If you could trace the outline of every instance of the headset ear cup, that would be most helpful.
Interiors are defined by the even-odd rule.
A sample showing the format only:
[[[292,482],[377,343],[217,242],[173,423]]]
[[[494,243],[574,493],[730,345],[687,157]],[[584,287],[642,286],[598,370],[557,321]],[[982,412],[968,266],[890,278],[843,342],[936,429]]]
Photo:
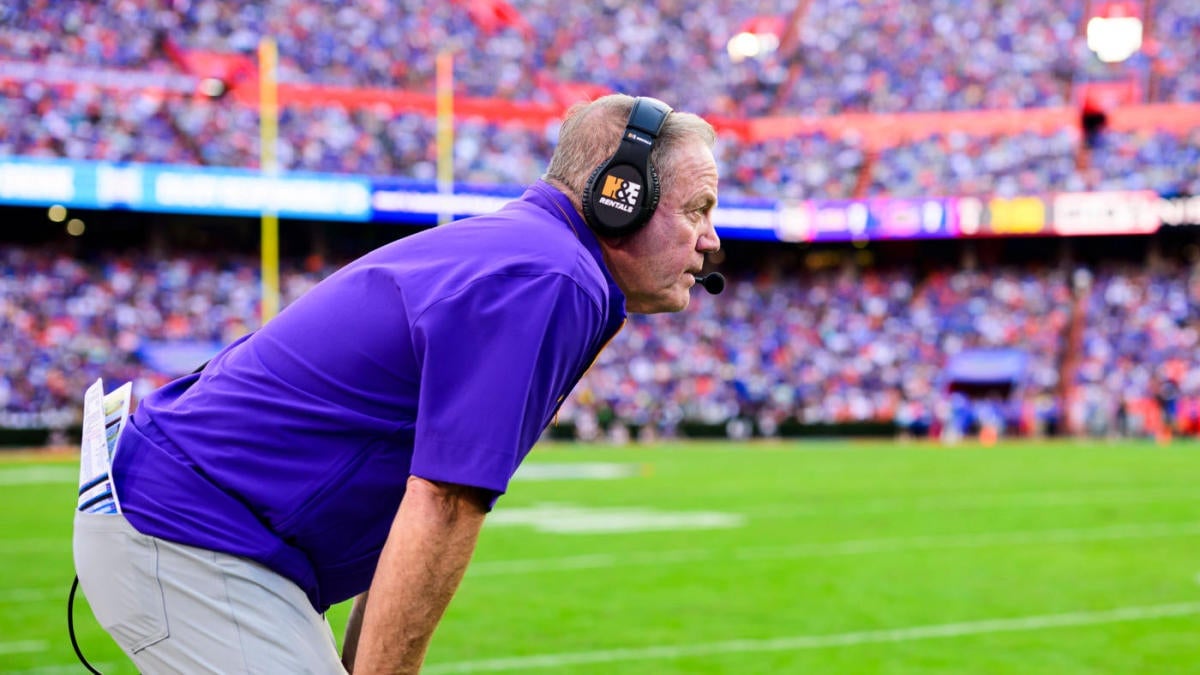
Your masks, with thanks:
[[[596,211],[596,199],[601,190],[599,186],[603,178],[613,167],[614,156],[594,170],[585,185],[581,201],[584,220],[597,235],[612,238],[632,235],[644,227],[652,217],[658,205],[661,193],[659,176],[653,166],[649,164],[644,181],[647,189],[644,201],[638,209],[637,216],[629,223],[619,226],[604,223]]]

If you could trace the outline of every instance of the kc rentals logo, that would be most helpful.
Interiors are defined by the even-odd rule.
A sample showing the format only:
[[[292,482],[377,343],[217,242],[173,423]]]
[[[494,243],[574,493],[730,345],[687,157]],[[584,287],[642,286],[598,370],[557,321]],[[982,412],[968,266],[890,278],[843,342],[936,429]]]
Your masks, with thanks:
[[[637,204],[642,186],[638,184],[613,175],[607,175],[601,191],[601,203],[630,213],[633,207]]]

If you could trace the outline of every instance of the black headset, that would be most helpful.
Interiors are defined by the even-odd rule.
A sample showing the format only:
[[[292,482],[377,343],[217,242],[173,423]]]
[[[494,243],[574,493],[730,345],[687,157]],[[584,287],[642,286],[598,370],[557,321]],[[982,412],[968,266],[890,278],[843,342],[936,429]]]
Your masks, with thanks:
[[[672,108],[655,98],[639,97],[635,101],[619,146],[615,153],[593,171],[583,191],[582,200],[584,219],[596,234],[606,237],[618,237],[630,235],[641,229],[651,218],[658,204],[660,196],[659,178],[650,159],[657,138]]]

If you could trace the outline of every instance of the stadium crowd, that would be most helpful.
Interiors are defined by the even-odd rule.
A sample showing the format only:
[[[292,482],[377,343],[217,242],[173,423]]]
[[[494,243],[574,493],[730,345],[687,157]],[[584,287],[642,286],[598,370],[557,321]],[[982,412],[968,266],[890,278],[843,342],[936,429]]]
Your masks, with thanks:
[[[873,158],[853,134],[837,138],[818,133],[779,140],[747,142],[723,133],[717,149],[723,196],[780,199],[840,199],[881,196],[1030,194],[1091,189],[1149,189],[1168,194],[1200,194],[1200,128],[1184,136],[1166,131],[1108,132],[1091,152],[1091,161],[1083,168],[1076,161],[1082,134],[1075,126],[1054,132],[983,136],[951,131],[884,149]],[[14,155],[244,167],[259,166],[260,146],[255,111],[207,99],[138,91],[112,95],[95,88],[11,83],[0,85],[0,155]],[[431,181],[436,178],[435,120],[427,116],[331,106],[326,108],[285,108],[280,117],[278,159],[284,169],[391,176]],[[541,130],[468,118],[455,125],[455,177],[458,182],[523,185],[538,179],[557,139],[553,124]]]
[[[0,155],[9,155],[258,168],[261,157],[257,113],[251,108],[231,106],[212,100],[136,90],[115,95],[87,86],[68,87],[33,83],[0,84]],[[338,106],[314,109],[284,108],[279,121],[278,161],[284,169],[395,176],[425,180],[436,178],[435,120],[418,114],[385,115],[366,110],[348,111]],[[457,125],[455,154],[457,179],[464,182],[526,184],[540,176],[554,140],[551,135],[527,133],[521,129],[468,120]]]
[[[1154,36],[1154,46],[1157,51],[1157,62],[1151,66],[1152,75],[1157,79],[1157,100],[1168,101],[1200,101],[1200,75],[1194,66],[1200,59],[1200,14],[1191,0],[1154,0],[1151,28]]]
[[[798,278],[794,273],[738,280],[718,301],[698,297],[683,315],[636,317],[584,379],[561,413],[585,431],[598,429],[604,420],[615,418],[670,436],[685,421],[719,425],[740,418],[769,436],[786,423],[827,424],[894,422],[912,430],[927,431],[950,423],[952,401],[944,377],[947,360],[964,349],[1014,347],[1027,351],[1033,357],[1022,393],[1006,409],[1004,422],[1015,431],[1022,423],[1020,405],[1057,391],[1070,295],[1062,274],[1043,270],[947,271],[916,281],[911,270],[895,269],[883,272],[820,272]]]
[[[1050,135],[1027,132],[1006,136],[972,136],[957,132],[942,134],[882,151],[872,173],[869,194],[914,197],[933,195],[994,195],[1005,197],[1034,194],[1051,190],[1078,191],[1085,189],[1082,177],[1075,166],[1079,135],[1075,129],[1064,129]]]
[[[827,0],[812,2],[801,33],[801,40],[792,57],[801,69],[780,109],[830,114],[849,111],[880,113],[911,111],[999,109],[1061,106],[1069,102],[1071,77],[1077,60],[1086,61],[1090,55],[1078,51],[1078,27],[1088,2],[1043,3],[1033,0],[999,3],[979,1],[936,0],[922,3],[892,2],[861,3],[854,0]]]
[[[1091,190],[1136,190],[1149,189],[1163,194],[1176,195],[1200,194],[1200,127],[1185,135],[1175,135],[1148,131],[1112,133],[1106,134],[1092,151],[1089,166],[1083,173],[1083,184]]]
[[[1060,430],[1068,411],[1081,421],[1075,431],[1109,432],[1156,397],[1165,378],[1177,388],[1179,428],[1195,431],[1200,407],[1200,273],[1177,269],[1154,274],[1132,270],[1100,271],[1086,299],[1085,331],[1071,383],[1078,395],[1061,386],[1073,296],[1068,272],[1049,268],[945,269],[918,277],[912,269],[841,269],[806,272],[766,264],[754,274],[737,277],[719,299],[697,294],[685,313],[633,317],[565,402],[558,419],[585,439],[632,427],[654,437],[686,434],[690,425],[729,426],[729,433],[775,434],[788,425],[884,423],[915,434],[972,433],[986,422],[1009,434]],[[52,248],[8,246],[0,251],[0,332],[12,337],[0,345],[0,404],[6,422],[73,420],[81,391],[98,376],[110,382],[133,381],[137,395],[191,369],[205,358],[188,351],[173,361],[151,358],[154,348],[176,343],[214,349],[257,327],[259,287],[255,260],[239,255],[109,253],[84,261]],[[954,354],[974,348],[1017,348],[1030,356],[1025,377],[1007,398],[971,400],[951,393],[945,367]],[[309,259],[284,266],[283,302],[295,299],[335,267]],[[1152,427],[1122,423],[1124,432],[1139,433]]]
[[[81,392],[98,377],[135,383],[135,393],[142,394],[180,373],[158,371],[142,362],[147,347],[156,343],[180,342],[210,344],[226,343],[259,326],[259,283],[255,257],[227,254],[216,257],[193,254],[161,257],[148,252],[108,255],[86,262],[52,249],[7,245],[0,248],[0,333],[6,337],[0,344],[0,426],[21,426],[21,421],[74,420]],[[330,270],[303,271],[295,265],[281,273],[281,291],[284,303],[298,297]]]
[[[1195,434],[1200,430],[1200,269],[1188,270],[1164,263],[1153,268],[1113,265],[1097,271],[1088,300],[1080,363],[1075,379],[1078,394],[1073,401],[1081,429],[1096,436],[1111,433],[1137,434],[1159,430],[1163,413],[1170,426]]]
[[[8,4],[0,19],[0,54],[13,61],[67,67],[106,67],[153,74],[181,73],[188,50],[250,55],[263,34],[279,39],[283,81],[326,85],[431,90],[436,50],[454,46],[458,50],[457,86],[462,94],[538,102],[558,101],[558,84],[653,92],[683,109],[741,119],[771,113],[817,115],[862,112],[1007,109],[1070,105],[1077,80],[1114,75],[1084,47],[1082,28],[1088,3],[1079,0],[1051,5],[1025,0],[995,8],[983,0],[913,3],[813,0],[797,15],[793,3],[678,0],[644,6],[485,0],[452,3],[382,2],[159,0],[150,2],[25,0]],[[730,134],[721,139],[723,194],[730,196],[834,199],[937,192],[960,195],[1144,187],[1162,192],[1198,192],[1196,136],[1161,130],[1107,134],[1089,161],[1080,162],[1081,133],[1073,125],[1052,131],[976,136],[951,129],[930,138],[901,141],[874,156],[855,135],[810,134],[782,140],[746,142]],[[253,167],[260,161],[257,113],[253,108],[188,92],[138,89],[99,89],[85,84],[0,78],[0,154]],[[433,179],[435,172],[434,119],[379,107],[349,110],[333,104],[319,109],[283,108],[280,124],[279,160],[284,168]],[[456,181],[526,184],[538,176],[554,139],[554,123],[539,129],[462,118],[456,124]],[[1185,0],[1161,0],[1150,5],[1148,52],[1155,54],[1125,66],[1158,101],[1200,101],[1200,78],[1190,66],[1200,55],[1200,21]],[[732,59],[724,48],[729,37],[742,30],[770,30],[790,39],[760,58]]]
[[[551,101],[555,91],[534,74],[545,73],[554,81],[660,93],[663,98],[695,112],[755,116],[768,111],[780,86],[786,90],[778,109],[807,114],[1042,107],[1068,103],[1071,83],[1082,73],[1114,74],[1110,70],[1088,70],[1099,63],[1085,46],[1086,0],[1046,3],[1024,0],[996,5],[985,0],[937,0],[921,3],[815,0],[800,4],[775,0],[675,0],[637,5],[615,2],[565,4],[544,0],[464,0],[448,3],[395,0],[348,4],[322,0],[101,0],[20,0],[8,3],[0,17],[0,51],[13,59],[165,70],[179,67],[174,49],[250,54],[265,34],[279,41],[284,81],[366,87],[430,89],[438,50],[455,49],[461,60],[459,84],[464,94]],[[1147,40],[1153,44],[1148,66],[1160,77],[1159,101],[1195,101],[1200,92],[1194,68],[1200,24],[1190,0],[1158,0],[1148,5]],[[742,60],[729,56],[727,40],[744,30],[772,34],[779,46]]]

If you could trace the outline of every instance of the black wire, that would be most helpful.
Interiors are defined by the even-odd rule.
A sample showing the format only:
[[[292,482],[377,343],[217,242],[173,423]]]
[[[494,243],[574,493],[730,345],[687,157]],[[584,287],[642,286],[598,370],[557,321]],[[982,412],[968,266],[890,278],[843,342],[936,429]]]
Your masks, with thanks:
[[[72,583],[69,594],[67,608],[67,621],[69,634],[72,646],[79,660],[89,672],[95,675],[102,675],[99,671],[94,668],[87,660],[82,653],[78,644],[75,633],[73,623],[73,609],[75,597],[79,583],[77,574]]]

